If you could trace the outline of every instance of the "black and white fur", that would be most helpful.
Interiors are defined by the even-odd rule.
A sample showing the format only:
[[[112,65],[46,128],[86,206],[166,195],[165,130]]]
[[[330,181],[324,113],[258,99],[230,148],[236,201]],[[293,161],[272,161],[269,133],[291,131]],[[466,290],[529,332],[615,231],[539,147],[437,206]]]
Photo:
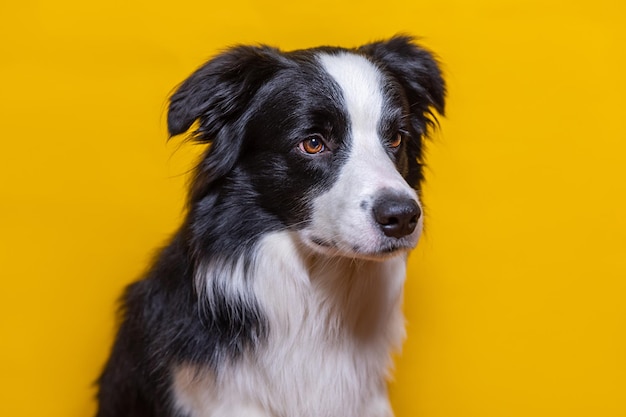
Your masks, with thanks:
[[[445,87],[434,57],[405,36],[352,49],[324,47],[285,53],[271,47],[235,47],[212,59],[190,76],[171,97],[167,124],[171,135],[183,134],[197,122],[192,139],[210,144],[192,180],[187,218],[169,244],[159,254],[145,278],[129,286],[122,300],[121,325],[112,352],[99,382],[99,417],[145,416],[240,417],[392,417],[386,390],[391,351],[399,349],[405,333],[401,304],[407,254],[417,243],[422,227],[419,187],[422,177],[422,141],[434,119],[432,110],[443,113]]]

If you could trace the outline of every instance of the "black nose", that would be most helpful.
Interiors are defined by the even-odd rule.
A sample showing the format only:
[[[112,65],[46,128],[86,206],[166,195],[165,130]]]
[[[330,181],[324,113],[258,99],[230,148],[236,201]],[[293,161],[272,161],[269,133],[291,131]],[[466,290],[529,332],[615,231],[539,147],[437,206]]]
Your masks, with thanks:
[[[373,215],[376,221],[385,235],[391,237],[400,238],[409,235],[414,231],[421,213],[421,211],[415,200],[411,198],[394,195],[384,195],[377,199],[373,206]]]

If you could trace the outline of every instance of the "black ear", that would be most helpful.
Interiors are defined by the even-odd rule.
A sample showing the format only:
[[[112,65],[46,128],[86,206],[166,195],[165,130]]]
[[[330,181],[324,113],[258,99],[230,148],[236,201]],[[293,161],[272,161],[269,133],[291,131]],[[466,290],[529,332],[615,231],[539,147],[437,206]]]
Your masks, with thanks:
[[[359,50],[377,62],[386,71],[396,78],[405,90],[410,107],[411,112],[422,117],[429,115],[433,116],[431,108],[444,115],[446,87],[438,63],[430,52],[414,44],[412,38],[404,36],[396,36],[387,41],[377,42],[362,46]]]
[[[196,139],[205,142],[213,140],[228,123],[240,115],[261,85],[279,69],[282,56],[278,50],[264,46],[255,47],[247,46],[238,46],[227,51],[207,62],[182,83],[170,99],[168,118],[168,129],[171,136],[186,132],[196,120],[200,121]]]
[[[201,143],[212,143],[207,153],[196,170],[196,176],[193,182],[190,198],[192,202],[201,196],[210,184],[230,171],[236,162],[242,147],[244,126],[243,116],[249,107],[259,89],[287,62],[282,54],[276,49],[264,46],[237,46],[215,57],[198,69],[180,85],[170,99],[168,115],[168,128],[170,136],[178,135],[189,130],[194,123],[198,121],[198,128],[191,134],[191,139]]]

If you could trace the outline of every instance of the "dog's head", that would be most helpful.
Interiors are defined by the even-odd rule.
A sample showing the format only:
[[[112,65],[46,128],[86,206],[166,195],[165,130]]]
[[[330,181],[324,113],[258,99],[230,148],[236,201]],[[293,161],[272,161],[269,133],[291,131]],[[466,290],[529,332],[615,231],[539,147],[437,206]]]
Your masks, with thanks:
[[[209,241],[212,231],[241,234],[249,241],[263,232],[280,229],[294,231],[304,243],[315,251],[333,256],[380,259],[406,251],[416,244],[421,229],[422,217],[418,193],[422,175],[422,142],[434,120],[433,110],[443,114],[445,86],[437,64],[430,53],[412,43],[411,38],[397,37],[388,41],[373,43],[356,49],[320,48],[284,53],[269,47],[236,47],[212,59],[188,78],[172,96],[168,116],[170,135],[185,133],[197,120],[197,128],[192,135],[195,141],[211,144],[197,169],[190,196],[190,209],[196,223],[206,222],[206,227],[195,227],[196,233],[206,235],[200,240]],[[227,226],[235,218],[239,225]]]

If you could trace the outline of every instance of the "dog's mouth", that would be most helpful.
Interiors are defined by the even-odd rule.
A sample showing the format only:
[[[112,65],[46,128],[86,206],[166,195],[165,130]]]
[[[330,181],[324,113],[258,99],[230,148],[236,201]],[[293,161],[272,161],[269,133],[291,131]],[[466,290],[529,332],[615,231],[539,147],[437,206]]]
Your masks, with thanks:
[[[360,258],[361,257],[366,259],[377,260],[383,260],[398,256],[404,254],[413,249],[413,245],[402,244],[398,243],[392,243],[381,246],[378,250],[374,251],[365,251],[359,250],[356,248]]]
[[[352,258],[359,258],[369,260],[381,261],[404,254],[413,249],[414,245],[408,243],[402,240],[384,242],[373,250],[364,248],[358,245],[354,245],[350,247],[346,247],[335,241],[322,239],[314,236],[309,239],[305,239],[315,251],[331,256],[338,256]]]

